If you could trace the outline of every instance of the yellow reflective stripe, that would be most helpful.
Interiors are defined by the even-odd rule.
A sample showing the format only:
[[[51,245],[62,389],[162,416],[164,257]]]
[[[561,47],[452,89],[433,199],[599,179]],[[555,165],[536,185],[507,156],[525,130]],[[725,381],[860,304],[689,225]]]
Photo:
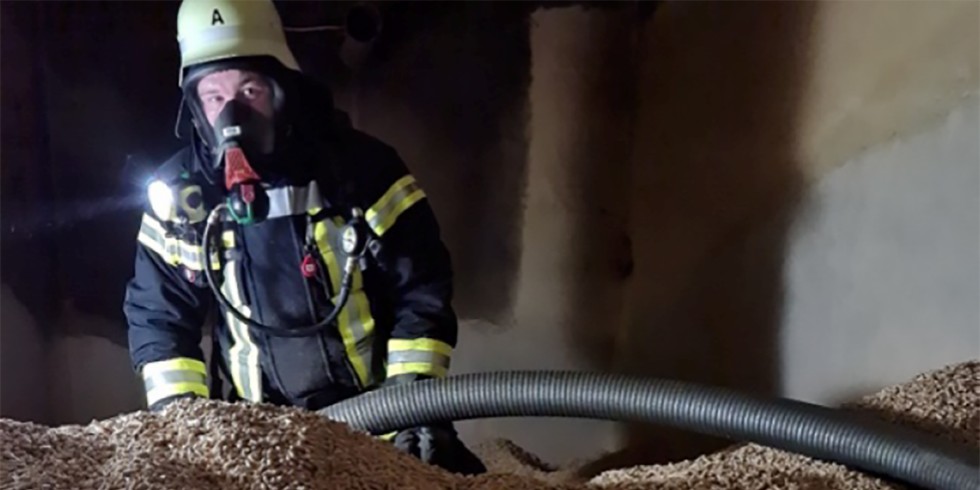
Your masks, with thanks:
[[[143,366],[142,371],[143,377],[154,376],[170,371],[187,371],[196,372],[205,375],[207,374],[206,365],[202,361],[191,358],[176,358],[168,360],[147,363]]]
[[[150,235],[144,231],[142,229],[138,236],[138,241],[159,256],[169,265],[174,266],[178,264],[180,261],[168,253],[162,243],[156,240]]]
[[[207,373],[205,364],[199,360],[191,358],[175,358],[167,360],[151,362],[144,365],[141,371],[146,389],[147,404],[151,405],[167,397],[188,393],[193,393],[205,397],[209,397],[209,391],[206,383],[207,379]]]
[[[254,402],[260,402],[262,397],[261,376],[259,365],[259,351],[257,345],[253,342],[247,325],[243,324],[229,311],[225,316],[234,341],[233,345],[229,350],[229,361],[231,365],[232,380],[238,394],[243,399]],[[251,318],[250,308],[244,304],[237,276],[236,261],[229,261],[226,265],[224,273],[225,281],[223,288],[232,305],[246,317]]]
[[[413,363],[389,363],[387,366],[387,376],[391,377],[402,374],[420,374],[429,375],[435,377],[444,377],[448,371],[446,367],[430,363],[418,362]]]
[[[366,364],[359,353],[357,347],[359,338],[354,332],[354,325],[357,320],[356,313],[350,306],[350,300],[348,304],[343,307],[339,316],[338,321],[342,335],[345,348],[352,366],[355,371],[362,386],[367,386],[369,379]],[[332,299],[335,303],[340,297],[336,296]],[[359,293],[351,293],[352,296]]]
[[[430,351],[406,350],[408,351],[391,351],[388,353],[387,364],[406,363],[413,363],[420,362],[438,365],[448,368],[450,364],[450,356]]]
[[[376,436],[379,439],[386,441],[391,441],[396,436],[398,432],[397,431],[393,431],[385,434],[383,434]]]
[[[413,175],[406,175],[394,183],[380,199],[366,211],[365,217],[369,225],[379,237],[391,228],[400,215],[418,201],[425,197],[425,193],[417,184]]]
[[[452,347],[447,343],[440,340],[427,338],[419,338],[415,339],[390,339],[388,342],[388,348],[389,352],[398,351],[407,351],[412,350],[433,352],[447,356],[451,355],[452,351]]]
[[[189,382],[182,382],[156,387],[147,393],[147,401],[148,405],[152,405],[156,402],[171,396],[179,395],[189,393],[194,393],[202,397],[209,397],[209,391],[207,386],[203,383]]]
[[[337,318],[338,327],[350,364],[362,386],[370,386],[374,380],[370,369],[372,365],[373,334],[375,326],[367,297],[362,288],[362,275],[360,269],[355,269],[352,284],[352,292]],[[314,227],[314,237],[328,270],[333,292],[335,295],[339,292],[342,273],[338,257],[330,244],[330,236],[339,236],[340,225],[344,222],[338,218],[317,222]],[[332,301],[336,304],[339,296],[333,296]]]
[[[163,225],[154,217],[147,213],[143,213],[141,225],[146,227],[154,231],[158,232],[161,237],[165,236],[167,232]]]
[[[314,229],[314,237],[321,254],[328,269],[328,275],[331,282],[331,287],[334,292],[339,291],[340,287],[341,273],[337,259],[328,240],[328,232],[329,228],[324,220],[316,223]]]
[[[440,340],[427,338],[419,338],[417,339],[392,339],[388,340],[387,376],[393,376],[406,373],[416,373],[437,376],[442,376],[446,374],[450,364],[451,346],[447,343]]]
[[[189,269],[199,271],[203,270],[203,248],[199,245],[183,241],[171,236],[158,220],[144,213],[138,237],[138,241],[157,254],[167,263],[172,266],[183,264]],[[212,267],[215,271],[220,268],[220,264],[217,252],[213,251],[211,258]],[[232,236],[232,246],[234,245]]]
[[[225,249],[231,249],[235,247],[235,235],[233,230],[227,230],[222,233],[222,243]]]
[[[144,213],[138,235],[138,241],[149,249],[157,254],[167,263],[171,265],[177,265],[179,262],[179,258],[172,255],[168,250],[166,246],[166,231],[160,223],[154,218]]]
[[[354,365],[363,386],[373,385],[373,377],[370,371],[373,354],[374,330],[375,324],[371,314],[367,296],[362,289],[352,292],[346,309],[350,310],[351,318],[350,329],[353,334],[353,348],[347,348],[355,353]],[[360,270],[356,270],[354,275],[361,276]]]

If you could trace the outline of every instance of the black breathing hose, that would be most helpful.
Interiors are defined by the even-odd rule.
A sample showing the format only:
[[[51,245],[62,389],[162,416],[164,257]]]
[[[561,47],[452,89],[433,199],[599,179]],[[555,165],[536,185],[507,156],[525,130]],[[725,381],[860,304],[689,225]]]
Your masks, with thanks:
[[[439,422],[496,417],[573,417],[659,424],[740,441],[747,441],[837,463],[932,490],[975,490],[980,488],[980,468],[977,451],[875,419],[870,416],[783,398],[764,399],[724,389],[675,381],[596,373],[549,371],[518,371],[508,372],[466,374],[378,389],[318,410],[319,415],[350,424],[353,428],[379,434]]]
[[[332,310],[324,319],[314,324],[297,328],[277,328],[263,324],[242,314],[223,294],[217,284],[210,266],[212,225],[220,221],[222,212],[227,206],[222,204],[215,207],[211,212],[206,222],[202,239],[202,249],[204,257],[202,266],[204,270],[206,279],[213,293],[222,305],[240,321],[249,326],[268,334],[280,337],[305,337],[315,335],[335,320],[346,303],[349,297],[353,275],[349,264],[345,268],[337,301]]]

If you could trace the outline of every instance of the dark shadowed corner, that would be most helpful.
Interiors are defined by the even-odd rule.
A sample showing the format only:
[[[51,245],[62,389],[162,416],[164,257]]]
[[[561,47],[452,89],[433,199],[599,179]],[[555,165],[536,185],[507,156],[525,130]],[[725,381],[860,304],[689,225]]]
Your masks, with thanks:
[[[179,94],[176,84],[177,53],[174,38],[176,2],[16,2],[4,5],[4,12],[31,17],[35,22],[18,22],[4,32],[30,39],[31,50],[11,50],[4,60],[4,86],[10,81],[18,104],[4,104],[4,138],[22,133],[15,145],[4,144],[5,223],[4,257],[18,260],[5,260],[5,276],[10,276],[13,289],[51,334],[103,337],[120,346],[125,346],[125,330],[121,307],[125,283],[131,275],[144,184],[151,171],[182,143],[174,138],[173,128]],[[74,311],[105,319],[81,330],[69,315]]]
[[[808,2],[736,3],[697,3],[662,5],[645,28],[639,91],[640,109],[634,134],[634,197],[630,225],[635,267],[624,308],[625,328],[620,337],[615,361],[621,372],[721,386],[764,395],[776,394],[780,384],[778,341],[783,301],[783,266],[788,230],[795,214],[802,185],[802,173],[796,147],[797,108],[806,89],[809,39],[815,4]],[[658,463],[693,457],[731,442],[661,427],[627,425],[624,431],[628,448],[601,460],[585,471],[644,463]]]
[[[525,106],[530,57],[525,4],[503,2],[440,2],[410,3],[388,5],[385,32],[357,79],[355,102],[349,107],[358,127],[394,146],[427,191],[453,259],[456,281],[456,308],[461,318],[479,318],[495,324],[508,323],[518,269],[523,196],[526,169]],[[337,100],[345,100],[349,94],[340,94]]]
[[[2,230],[2,278],[18,299],[42,325],[45,335],[50,334],[50,324],[57,316],[59,304],[56,253],[57,244],[47,225],[55,212],[54,199],[46,109],[48,103],[43,92],[35,89],[43,86],[44,70],[39,60],[43,55],[40,31],[34,28],[42,21],[37,7],[25,2],[3,3],[2,56],[2,149],[0,155],[2,162]]]

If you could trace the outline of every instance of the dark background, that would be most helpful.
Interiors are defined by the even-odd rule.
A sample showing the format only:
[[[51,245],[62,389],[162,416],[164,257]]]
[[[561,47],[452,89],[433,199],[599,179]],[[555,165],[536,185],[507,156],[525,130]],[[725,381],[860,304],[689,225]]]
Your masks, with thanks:
[[[120,306],[125,282],[131,273],[142,187],[149,171],[184,144],[173,135],[180,94],[176,84],[179,56],[176,40],[176,16],[179,2],[70,1],[66,2],[3,2],[2,38],[2,223],[2,279],[43,325],[51,326],[67,301],[75,310],[122,321]],[[456,76],[483,83],[454,91],[471,99],[520,96],[527,61],[526,16],[536,5],[530,2],[382,2],[375,4],[383,16],[382,30],[356,73],[339,58],[345,37],[342,32],[288,33],[289,42],[304,70],[334,87],[341,108],[346,110],[344,94],[392,83],[404,86],[403,103],[446,110],[461,101],[451,95],[456,81],[434,79],[436,68],[429,57],[412,60],[415,79],[392,80],[383,75],[402,47],[429,31],[458,23],[457,31],[470,33],[453,47],[457,53],[443,51],[440,69],[445,74],[448,59]],[[343,25],[354,2],[287,2],[277,3],[285,26]],[[461,147],[492,138],[494,122],[490,114],[485,118],[470,118],[462,125],[445,118],[432,124],[444,123]],[[124,329],[88,333],[122,342]],[[480,44],[492,36],[502,42]],[[508,77],[504,85],[492,86]],[[511,91],[497,96],[493,91]]]

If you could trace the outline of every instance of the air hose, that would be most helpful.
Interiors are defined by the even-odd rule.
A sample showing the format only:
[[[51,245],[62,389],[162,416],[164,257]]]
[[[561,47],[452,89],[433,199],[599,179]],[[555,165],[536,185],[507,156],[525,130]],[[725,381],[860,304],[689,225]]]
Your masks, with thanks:
[[[222,213],[228,208],[224,203],[215,207],[210,213],[206,222],[202,239],[202,246],[205,259],[204,270],[206,279],[213,293],[225,309],[233,314],[238,320],[251,327],[268,334],[281,337],[303,337],[315,335],[335,320],[346,303],[350,294],[354,268],[357,260],[363,252],[362,245],[356,254],[350,254],[345,264],[344,271],[337,300],[330,313],[320,321],[312,325],[295,328],[279,328],[263,324],[241,313],[224,295],[220,289],[208,262],[211,256],[212,231],[215,224],[221,220]]]
[[[376,389],[317,411],[322,416],[349,424],[354,429],[380,434],[438,422],[497,417],[566,417],[660,424],[733,440],[751,442],[849,466],[870,473],[934,490],[975,490],[980,487],[980,466],[976,449],[967,448],[861,414],[784,398],[764,399],[721,388],[676,381],[597,373],[554,371],[513,371],[459,375]]]

